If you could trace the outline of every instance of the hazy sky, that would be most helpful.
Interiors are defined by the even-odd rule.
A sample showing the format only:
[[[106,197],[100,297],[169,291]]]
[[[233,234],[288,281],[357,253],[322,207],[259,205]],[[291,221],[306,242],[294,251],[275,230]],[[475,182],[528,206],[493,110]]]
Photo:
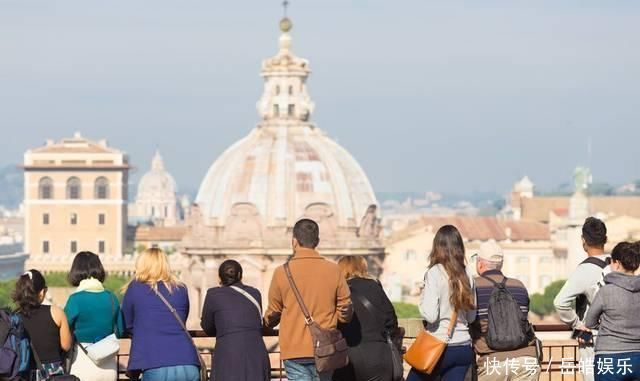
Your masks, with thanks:
[[[542,1],[314,0],[292,0],[289,14],[293,20],[293,50],[310,61],[313,72],[308,87],[317,107],[312,119],[353,154],[365,169],[376,191],[453,191],[494,190],[505,193],[517,178],[527,173],[542,189],[570,180],[574,166],[588,163],[588,139],[593,141],[591,164],[595,180],[621,183],[640,177],[640,1]],[[187,0],[0,0],[0,165],[19,164],[25,149],[78,132],[93,139],[107,138],[111,144],[129,153],[139,175],[147,169],[153,150],[159,146],[171,171],[182,188],[197,188],[209,165],[227,146],[248,133],[258,120],[255,104],[263,89],[259,74],[261,60],[276,53],[281,6],[278,0],[191,1]]]

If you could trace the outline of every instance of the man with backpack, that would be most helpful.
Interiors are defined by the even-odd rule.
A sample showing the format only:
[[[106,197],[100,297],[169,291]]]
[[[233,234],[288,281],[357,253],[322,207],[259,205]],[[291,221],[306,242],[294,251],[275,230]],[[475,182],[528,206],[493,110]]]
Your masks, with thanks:
[[[505,277],[501,271],[504,258],[501,248],[495,241],[489,241],[482,244],[478,253],[472,256],[476,264],[476,270],[479,275],[476,279],[477,317],[471,328],[474,348],[478,357],[478,380],[487,381],[506,381],[517,380],[522,381],[537,380],[540,372],[535,335],[527,317],[529,309],[529,297],[527,289],[519,280]]]
[[[594,343],[596,339],[597,333],[586,328],[583,321],[591,303],[602,282],[603,272],[607,272],[607,267],[609,256],[605,254],[604,247],[607,241],[607,229],[604,222],[594,217],[590,217],[585,220],[582,230],[582,236],[583,248],[586,253],[587,257],[570,276],[554,300],[554,305],[560,319],[574,330],[573,338],[578,339],[580,362],[583,368],[592,368],[594,354]],[[585,381],[590,381],[594,379],[594,375],[590,372],[585,372],[581,375]]]

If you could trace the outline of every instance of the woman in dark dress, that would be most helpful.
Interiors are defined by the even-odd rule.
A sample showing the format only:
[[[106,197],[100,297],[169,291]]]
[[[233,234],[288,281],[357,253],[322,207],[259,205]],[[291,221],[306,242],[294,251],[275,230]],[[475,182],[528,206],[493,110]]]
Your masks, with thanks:
[[[206,296],[201,323],[202,328],[208,335],[217,337],[211,376],[211,381],[268,381],[270,377],[270,364],[268,354],[262,336],[262,318],[261,295],[258,290],[242,283],[242,269],[240,264],[233,260],[227,260],[219,267],[219,275],[221,287],[217,287],[209,289]]]
[[[350,289],[354,308],[354,316],[350,323],[337,325],[349,344],[349,366],[335,371],[333,381],[392,381],[393,374],[392,352],[387,342],[386,335],[396,331],[398,324],[396,315],[392,304],[386,295],[380,283],[367,273],[367,263],[363,257],[348,256],[342,258],[338,263],[346,278]],[[374,314],[363,305],[362,298],[368,300],[376,311]]]

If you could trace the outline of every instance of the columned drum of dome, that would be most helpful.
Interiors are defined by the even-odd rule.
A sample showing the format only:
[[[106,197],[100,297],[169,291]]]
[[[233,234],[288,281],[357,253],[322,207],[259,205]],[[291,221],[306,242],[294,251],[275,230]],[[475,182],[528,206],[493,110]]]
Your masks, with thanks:
[[[315,106],[309,95],[306,82],[310,73],[309,62],[294,55],[291,50],[291,20],[283,19],[280,24],[279,53],[263,61],[261,74],[264,79],[264,91],[257,105],[260,122],[248,135],[228,148],[211,166],[202,182],[188,222],[189,230],[182,243],[182,249],[187,261],[181,277],[190,287],[192,306],[191,317],[197,320],[207,288],[217,284],[215,270],[221,262],[232,257],[243,264],[245,282],[260,288],[265,296],[274,269],[285,261],[291,254],[291,232],[296,221],[304,217],[312,218],[320,224],[321,243],[319,249],[322,255],[335,258],[346,255],[361,255],[367,258],[373,272],[379,272],[385,254],[380,238],[380,228],[376,198],[365,172],[353,157],[310,121]]]

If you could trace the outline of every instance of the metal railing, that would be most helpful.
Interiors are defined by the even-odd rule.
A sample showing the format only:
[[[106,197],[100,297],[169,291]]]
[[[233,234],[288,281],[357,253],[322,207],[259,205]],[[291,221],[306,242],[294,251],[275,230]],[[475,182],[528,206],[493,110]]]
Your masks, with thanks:
[[[576,367],[578,363],[578,348],[575,341],[569,340],[567,335],[567,339],[555,340],[543,340],[543,360],[541,364],[541,374],[539,380],[545,381],[568,380],[574,380],[578,377],[565,371],[572,366]],[[263,337],[270,342],[267,346],[271,361],[271,380],[285,381],[286,377],[283,364],[277,344],[278,330],[263,330]],[[206,339],[211,343],[207,345],[199,345],[200,352],[204,359],[209,371],[214,363],[212,338],[202,331],[196,330],[190,332],[196,341]],[[542,324],[534,326],[536,332],[540,334],[556,332],[565,333],[570,332],[570,328],[562,324]],[[128,351],[122,349],[118,356],[118,370],[119,380],[128,380],[126,373],[126,366],[129,355]],[[405,344],[410,345],[415,339],[415,335],[410,335],[405,338]],[[126,338],[122,342],[126,342],[130,339]]]

